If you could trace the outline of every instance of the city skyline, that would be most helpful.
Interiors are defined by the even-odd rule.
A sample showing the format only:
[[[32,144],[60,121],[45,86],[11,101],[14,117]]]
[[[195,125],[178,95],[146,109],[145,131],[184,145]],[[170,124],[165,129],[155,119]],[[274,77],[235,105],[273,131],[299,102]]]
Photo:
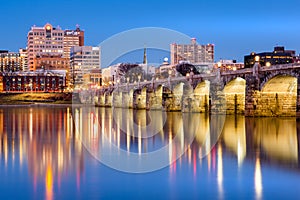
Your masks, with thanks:
[[[183,4],[178,1],[166,1],[162,2],[154,1],[141,1],[143,2],[131,1],[124,2],[118,1],[101,2],[93,1],[84,2],[77,0],[71,2],[59,2],[55,0],[51,5],[41,2],[35,1],[25,2],[21,1],[9,2],[2,2],[1,11],[4,16],[10,16],[2,22],[3,32],[2,30],[1,48],[16,52],[20,48],[26,47],[26,37],[27,33],[33,25],[41,26],[48,22],[53,25],[62,27],[64,29],[74,29],[77,23],[86,33],[86,45],[92,46],[96,46],[104,40],[111,36],[120,32],[135,28],[144,27],[162,27],[175,30],[196,38],[199,44],[212,43],[216,45],[215,54],[215,60],[224,59],[235,59],[239,61],[243,61],[243,56],[248,54],[253,51],[257,52],[270,51],[274,46],[279,45],[285,46],[288,49],[294,49],[299,52],[300,43],[297,39],[297,34],[300,30],[300,27],[295,25],[300,17],[300,13],[296,11],[300,2],[291,0],[283,4],[276,0],[271,3],[262,3],[257,0],[252,1],[249,3],[234,1],[225,2],[215,1],[206,2],[202,1],[187,1]],[[17,2],[18,8],[12,5]]]

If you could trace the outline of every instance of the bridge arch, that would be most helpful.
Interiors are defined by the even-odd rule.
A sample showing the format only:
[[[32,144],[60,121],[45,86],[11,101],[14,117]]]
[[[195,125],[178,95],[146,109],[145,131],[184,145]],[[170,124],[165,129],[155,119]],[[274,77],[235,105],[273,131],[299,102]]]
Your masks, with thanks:
[[[194,89],[188,85],[186,86],[186,90],[184,93],[183,103],[184,107],[183,108],[183,112],[208,112],[209,110],[209,96],[210,82],[206,80],[205,81],[199,82],[197,84]]]
[[[269,76],[270,78],[266,78],[267,81],[262,85],[261,91],[257,95],[257,105],[259,110],[263,116],[296,116],[297,97],[297,93],[298,81],[294,74],[278,74],[275,76]]]
[[[142,86],[144,87],[139,88],[135,90],[134,89],[133,96],[133,108],[140,109],[146,109],[147,107],[147,90],[148,90],[146,86]]]
[[[284,77],[294,77],[296,78],[300,76],[300,72],[291,70],[287,70],[289,71],[277,71],[269,73],[266,74],[260,81],[260,88],[258,89],[262,90],[267,82],[272,79],[276,77],[282,76],[282,77],[286,76]]]
[[[246,84],[246,80],[242,78],[238,77],[234,79],[233,79],[230,81],[225,85],[223,90],[225,95],[226,103],[226,113],[229,114],[243,114],[245,110],[245,98]]]

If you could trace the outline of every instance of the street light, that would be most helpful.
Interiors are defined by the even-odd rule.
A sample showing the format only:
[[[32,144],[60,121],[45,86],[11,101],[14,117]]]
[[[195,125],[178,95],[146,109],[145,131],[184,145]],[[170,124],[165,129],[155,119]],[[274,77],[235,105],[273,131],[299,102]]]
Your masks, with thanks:
[[[170,70],[172,69],[168,70],[169,77],[168,78],[169,85],[171,86],[171,80],[172,70]]]
[[[128,77],[126,78],[127,82],[127,91],[129,89],[129,85],[130,77]]]
[[[255,56],[254,60],[255,58],[255,62],[259,62],[260,61],[260,57],[259,56]]]
[[[141,76],[142,75],[138,74],[138,88],[140,86],[140,82]]]

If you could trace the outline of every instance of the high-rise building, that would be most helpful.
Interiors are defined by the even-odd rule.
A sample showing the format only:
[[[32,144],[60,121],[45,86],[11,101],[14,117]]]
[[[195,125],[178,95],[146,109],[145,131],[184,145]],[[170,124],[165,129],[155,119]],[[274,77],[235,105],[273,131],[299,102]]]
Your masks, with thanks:
[[[64,50],[63,48],[64,53],[63,57],[70,59],[70,57],[71,47],[76,46],[84,46],[84,31],[80,29],[78,25],[77,26],[75,30],[65,30],[64,33],[64,39],[63,37],[64,43]]]
[[[19,51],[20,56],[22,60],[21,67],[22,65],[21,69],[22,67],[23,71],[28,71],[28,60],[27,53],[27,49],[20,48]]]
[[[20,53],[11,52],[5,51],[1,51],[0,54],[0,72],[13,72],[22,71],[23,69],[23,64],[24,60],[23,59],[20,55]]]
[[[97,69],[101,69],[100,62],[100,47],[84,46],[74,46],[76,47],[71,47],[70,60],[70,74],[71,86],[83,84],[84,82],[84,74],[88,73],[91,71],[89,70]]]
[[[201,45],[197,44],[196,40],[197,39],[193,38],[191,40],[191,44],[178,44],[174,43],[170,45],[171,55],[171,64],[173,65],[177,64],[181,61],[187,61],[191,63],[191,64],[202,63],[213,63],[214,61],[214,46],[213,44]]]
[[[36,56],[51,55],[59,56],[63,56],[64,45],[63,43],[64,35],[64,31],[59,27],[54,28],[51,24],[47,23],[44,27],[38,27],[34,26],[30,28],[32,29],[28,32],[27,41],[27,48],[28,66],[30,71],[34,71],[35,70],[34,65],[34,59]]]

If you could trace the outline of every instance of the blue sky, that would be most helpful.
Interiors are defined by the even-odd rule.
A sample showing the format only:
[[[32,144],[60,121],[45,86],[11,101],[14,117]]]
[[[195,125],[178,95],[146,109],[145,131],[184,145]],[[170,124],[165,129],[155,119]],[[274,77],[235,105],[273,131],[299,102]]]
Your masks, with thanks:
[[[11,51],[17,51],[19,47],[26,47],[26,35],[32,25],[42,26],[48,22],[55,26],[59,24],[63,29],[74,28],[77,23],[85,30],[86,45],[97,45],[104,40],[113,35],[126,30],[134,28],[147,27],[161,27],[175,30],[196,38],[199,43],[211,43],[215,44],[215,60],[221,59],[236,59],[243,62],[243,56],[253,51],[270,51],[276,44],[285,46],[289,49],[295,49],[298,53],[300,50],[300,42],[299,38],[300,32],[300,0],[292,0],[281,1],[277,0],[269,1],[254,0],[250,1],[234,0],[209,0],[205,1],[199,0],[187,0],[183,1],[173,0],[162,0],[132,1],[110,0],[99,1],[95,0],[62,0],[42,1],[38,0],[22,1],[1,1],[0,11],[1,15],[1,26],[0,49],[7,49]]]

